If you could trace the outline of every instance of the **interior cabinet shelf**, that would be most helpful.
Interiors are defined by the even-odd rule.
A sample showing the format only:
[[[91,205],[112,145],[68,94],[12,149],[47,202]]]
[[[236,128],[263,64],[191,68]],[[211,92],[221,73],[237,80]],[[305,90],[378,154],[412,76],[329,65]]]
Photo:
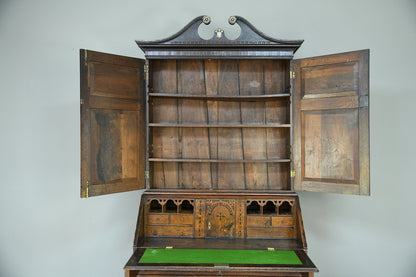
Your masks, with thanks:
[[[148,93],[149,97],[168,98],[182,99],[195,100],[202,100],[223,101],[227,101],[250,102],[262,102],[270,100],[275,100],[286,97],[290,97],[290,93],[267,94],[263,95],[242,95],[238,96],[214,95],[187,95],[181,94],[159,93]]]
[[[185,124],[167,123],[149,123],[148,126],[151,127],[168,127],[189,128],[290,128],[291,124],[270,123],[266,124],[193,124],[189,123]]]
[[[197,159],[185,158],[181,159],[175,158],[149,158],[149,161],[156,162],[184,162],[205,163],[257,163],[286,163],[292,161],[289,159],[238,159],[240,160],[232,159]]]

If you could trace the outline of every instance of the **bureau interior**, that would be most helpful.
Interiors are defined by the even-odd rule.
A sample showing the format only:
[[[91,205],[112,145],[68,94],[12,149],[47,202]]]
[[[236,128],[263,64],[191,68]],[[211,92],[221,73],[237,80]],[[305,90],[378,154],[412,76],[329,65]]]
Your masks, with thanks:
[[[205,198],[198,195],[187,197],[174,196],[164,197],[150,194],[143,199],[145,205],[145,236],[149,237],[214,238],[268,238],[301,239],[298,233],[300,229],[297,211],[297,198],[289,195],[255,197],[233,196],[225,195]]]
[[[224,59],[196,60],[192,59],[176,60],[172,59],[160,60],[149,60],[148,126],[148,163],[150,188],[199,189],[291,190],[290,174],[291,162],[291,131],[290,94],[290,60]]]

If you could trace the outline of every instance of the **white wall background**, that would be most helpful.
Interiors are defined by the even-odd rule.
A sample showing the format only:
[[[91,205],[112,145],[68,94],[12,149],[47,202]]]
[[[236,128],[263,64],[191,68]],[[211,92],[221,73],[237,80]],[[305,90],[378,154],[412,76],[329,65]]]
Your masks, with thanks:
[[[245,17],[261,30],[272,37],[306,40],[296,58],[370,48],[371,134],[371,197],[346,196],[312,193],[300,193],[310,256],[321,271],[317,276],[416,276],[416,162],[415,86],[416,0],[286,1],[160,1],[106,1],[98,0],[44,1],[23,1],[0,0],[0,219],[0,276],[10,277],[25,276],[122,276],[122,268],[132,252],[132,244],[140,192],[132,192],[86,199],[79,199],[80,156],[79,151],[79,48],[137,57],[143,56],[133,41],[137,39],[153,40],[166,37],[177,31],[199,14],[209,14],[213,19],[213,27],[226,26],[228,16],[235,14]]]

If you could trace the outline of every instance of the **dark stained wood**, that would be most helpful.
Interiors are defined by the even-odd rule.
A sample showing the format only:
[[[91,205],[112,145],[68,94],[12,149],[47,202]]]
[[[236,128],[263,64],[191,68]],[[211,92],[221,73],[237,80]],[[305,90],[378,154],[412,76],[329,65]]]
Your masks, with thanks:
[[[296,60],[294,64],[296,75],[294,93],[294,167],[296,172],[295,183],[295,190],[304,190],[369,195],[369,169],[368,90],[368,50],[319,57]]]
[[[303,40],[284,40],[272,38],[267,36],[258,30],[241,16],[233,16],[233,24],[238,24],[241,29],[241,34],[236,40],[228,40],[225,34],[215,35],[209,40],[205,40],[200,37],[198,33],[198,29],[205,17],[201,16],[191,21],[190,23],[177,33],[166,39],[155,41],[136,41],[139,47],[144,51],[146,58],[155,59],[195,59],[199,58],[230,59],[242,58],[247,59],[257,59],[261,58],[274,59],[290,59],[303,42]],[[210,20],[203,22],[209,24]]]
[[[133,271],[127,270],[126,274],[138,274],[136,275],[124,275],[127,276],[145,276],[150,277],[165,276],[196,276],[195,272],[199,273],[197,276],[220,276],[224,277],[237,276],[270,276],[270,274],[274,274],[271,276],[284,277],[313,277],[315,273],[311,272],[287,272],[287,270],[280,268],[276,271],[253,269],[242,269],[238,268],[231,270],[218,269],[213,267],[207,269],[205,268],[201,268],[197,266],[192,268],[188,271],[179,268],[177,269],[173,269],[169,267],[162,271],[149,268],[141,271]],[[158,264],[152,266],[167,266]]]
[[[146,185],[140,204],[132,256],[124,269],[127,276],[313,276],[317,269],[307,256],[307,246],[299,199],[292,189],[369,195],[369,139],[368,50],[291,61],[294,53],[302,45],[302,40],[292,41],[271,38],[261,33],[242,17],[230,17],[230,24],[239,24],[242,33],[236,40],[230,40],[220,31],[209,40],[200,39],[198,29],[201,23],[210,24],[206,17],[197,17],[176,34],[166,39],[150,42],[136,41],[148,59],[145,68],[142,60],[81,50],[81,177],[82,197],[142,188]],[[242,249],[295,250],[303,265],[276,265],[142,264],[138,263],[146,248],[162,248],[166,247],[204,249]]]
[[[138,59],[112,55],[85,50],[80,50],[81,72],[81,197],[86,197],[144,188],[144,139],[145,129],[144,116],[145,112],[143,108],[144,88],[142,84],[143,76],[143,61]]]
[[[135,232],[133,245],[136,245],[145,238],[145,224],[138,224],[144,222],[145,218],[145,213],[143,205],[139,205],[139,207],[137,223]],[[143,202],[143,195],[141,198],[141,202]]]

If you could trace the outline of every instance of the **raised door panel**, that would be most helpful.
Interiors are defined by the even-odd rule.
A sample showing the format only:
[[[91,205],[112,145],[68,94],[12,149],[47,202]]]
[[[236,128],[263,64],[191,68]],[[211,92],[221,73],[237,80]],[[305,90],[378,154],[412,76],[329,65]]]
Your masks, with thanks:
[[[294,106],[294,146],[295,190],[327,192],[368,195],[369,191],[369,107],[368,70],[369,50],[358,51],[319,57],[294,60],[295,77],[293,94]]]
[[[144,176],[145,155],[144,150],[145,140],[144,105],[144,77],[143,69],[144,61],[139,59],[101,53],[81,49],[80,53],[81,107],[81,197],[86,197],[140,189],[145,187]]]

